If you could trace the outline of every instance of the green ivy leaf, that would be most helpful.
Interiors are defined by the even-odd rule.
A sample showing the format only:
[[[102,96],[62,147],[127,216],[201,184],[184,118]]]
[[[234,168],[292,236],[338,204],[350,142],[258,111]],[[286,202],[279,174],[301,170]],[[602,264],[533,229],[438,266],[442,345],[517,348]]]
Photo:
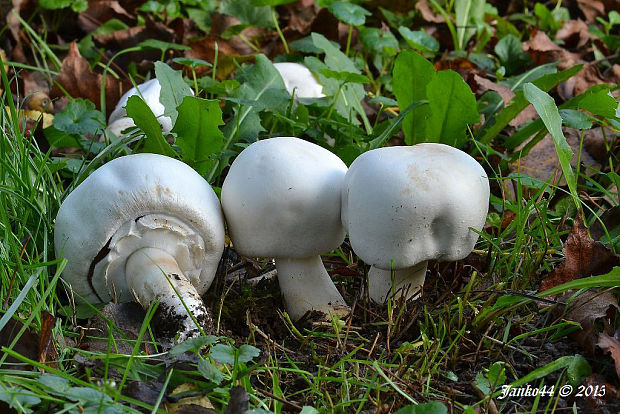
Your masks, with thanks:
[[[218,385],[224,380],[224,376],[212,363],[207,360],[201,359],[198,364],[198,371],[202,374],[204,378]]]
[[[217,344],[211,348],[210,357],[217,361],[221,363],[225,363],[230,365],[234,365],[235,361],[235,352],[234,348],[230,345],[226,344]]]
[[[242,363],[246,363],[251,361],[260,355],[260,350],[256,347],[249,345],[245,344],[241,345],[237,352],[238,354],[238,362]]]
[[[162,131],[161,126],[150,108],[139,96],[134,95],[128,98],[126,108],[127,116],[131,117],[136,125],[147,135],[141,150],[143,152],[160,154],[174,157],[176,154],[164,137]]]
[[[584,113],[577,110],[571,109],[560,109],[559,112],[564,124],[569,128],[582,129],[590,129],[593,125],[588,116]]]
[[[177,108],[181,103],[185,96],[192,96],[192,92],[190,88],[183,79],[182,72],[174,70],[164,63],[157,61],[155,64],[155,74],[161,86],[160,101],[165,108],[164,115],[170,117],[174,126],[178,115]]]
[[[400,26],[398,30],[401,35],[405,40],[411,48],[424,52],[429,52],[436,53],[439,49],[439,42],[433,37],[426,34],[423,30],[417,31],[412,31],[408,28],[404,26]]]
[[[393,90],[398,102],[399,107],[403,110],[408,107],[414,102],[425,100],[427,99],[427,85],[435,75],[435,70],[432,64],[416,52],[407,50],[400,53],[395,62],[393,73]],[[405,142],[410,145],[417,142],[422,142],[425,138],[427,121],[430,116],[430,109],[428,105],[424,105],[412,109],[410,113],[405,116],[402,122],[402,127],[405,137]]]
[[[219,154],[223,146],[224,137],[218,126],[223,125],[222,113],[217,100],[208,100],[190,96],[186,96],[178,109],[179,115],[172,132],[177,134],[176,144],[181,150],[181,159],[192,167],[200,174],[204,176],[215,163],[215,154]]]
[[[458,73],[451,70],[445,70],[437,73],[426,86],[426,92],[429,103],[430,116],[428,120],[426,136],[428,142],[439,142],[459,148],[463,146],[466,141],[466,125],[480,121],[475,97],[471,90]]]
[[[346,24],[356,26],[361,26],[365,24],[366,16],[372,15],[369,11],[358,5],[352,3],[341,1],[337,1],[327,5],[328,10],[339,20]]]
[[[360,27],[359,30],[361,42],[367,50],[383,55],[390,56],[394,56],[398,53],[399,47],[398,41],[391,31],[377,28],[370,28]]]
[[[53,125],[56,129],[69,134],[76,134],[80,135],[87,134],[94,134],[101,130],[105,127],[105,118],[102,112],[95,109],[95,105],[91,102],[81,98],[70,100],[64,110],[55,116],[53,121]]]

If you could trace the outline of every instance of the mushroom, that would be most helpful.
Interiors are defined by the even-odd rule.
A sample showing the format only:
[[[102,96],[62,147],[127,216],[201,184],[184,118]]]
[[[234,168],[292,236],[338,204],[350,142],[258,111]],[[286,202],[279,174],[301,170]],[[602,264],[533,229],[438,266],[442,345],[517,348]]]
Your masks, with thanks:
[[[322,92],[322,85],[319,84],[308,68],[301,64],[289,62],[281,62],[279,63],[274,63],[274,67],[277,69],[281,76],[288,92],[298,98],[320,98],[325,96]]]
[[[108,130],[119,136],[123,130],[129,127],[135,126],[133,119],[127,116],[125,107],[130,96],[136,95],[141,96],[157,118],[161,126],[164,133],[169,133],[173,127],[171,117],[164,116],[165,108],[160,101],[161,85],[157,79],[153,78],[127,91],[120,99],[108,120]]]
[[[329,276],[321,261],[320,254],[337,248],[344,240],[345,232],[340,219],[340,194],[347,167],[336,155],[317,145],[294,137],[280,137],[254,142],[241,152],[232,164],[222,187],[222,206],[227,220],[230,237],[237,252],[248,257],[274,257],[281,292],[289,315],[295,320],[300,319],[307,311],[311,310],[343,316],[349,312],[349,308]]]
[[[368,151],[357,158],[349,168],[343,185],[342,202],[342,218],[354,251],[363,261],[372,266],[369,272],[369,298],[380,303],[400,292],[408,299],[419,293],[424,282],[428,260],[456,261],[466,257],[472,250],[478,238],[476,231],[480,231],[485,223],[489,200],[489,185],[487,176],[482,166],[466,153],[446,145],[434,143],[425,143],[407,147],[389,147]]]
[[[57,214],[54,239],[56,256],[67,258],[67,264],[61,276],[83,300],[91,303],[136,301],[146,309],[155,299],[160,301],[158,311],[161,317],[155,321],[155,327],[164,336],[172,336],[179,330],[179,340],[194,336],[200,331],[195,321],[207,330],[212,323],[200,296],[207,290],[213,279],[224,248],[224,223],[219,200],[210,186],[198,173],[182,162],[165,156],[153,154],[135,154],[114,159],[96,170],[72,191],[63,202]]]

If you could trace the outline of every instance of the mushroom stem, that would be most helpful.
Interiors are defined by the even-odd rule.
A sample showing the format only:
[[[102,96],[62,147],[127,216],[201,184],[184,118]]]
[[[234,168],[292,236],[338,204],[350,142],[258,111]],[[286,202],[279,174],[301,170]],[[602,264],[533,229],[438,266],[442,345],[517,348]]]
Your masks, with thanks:
[[[300,259],[283,258],[275,260],[278,280],[287,311],[294,320],[298,320],[307,312],[312,310],[321,312],[327,316],[331,313],[340,317],[348,314],[350,310],[328,274],[319,255]]]
[[[182,272],[173,256],[162,249],[148,247],[139,249],[128,258],[125,265],[125,274],[133,276],[127,278],[128,287],[137,301],[146,310],[154,299],[160,301],[154,326],[158,332],[167,337],[172,337],[178,332],[180,341],[200,335],[200,328],[207,328],[213,323],[196,289]],[[200,326],[199,328],[188,313],[188,309]]]
[[[425,279],[427,267],[427,260],[410,267],[402,269],[393,270],[394,277],[392,285],[392,271],[380,269],[374,266],[371,267],[368,273],[369,297],[374,301],[378,303],[384,303],[388,297],[399,298],[404,295],[405,300],[416,299],[420,296],[422,287]]]

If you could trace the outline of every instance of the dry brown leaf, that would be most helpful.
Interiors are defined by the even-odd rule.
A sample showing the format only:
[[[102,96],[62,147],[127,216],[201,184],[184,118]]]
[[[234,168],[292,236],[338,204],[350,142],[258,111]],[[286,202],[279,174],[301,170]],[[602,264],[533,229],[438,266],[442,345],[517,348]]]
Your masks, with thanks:
[[[602,321],[608,323],[613,320],[616,313],[620,308],[614,294],[609,291],[605,291],[589,290],[571,302],[565,316],[566,319],[577,322],[581,325],[582,329],[572,334],[572,338],[578,342],[590,355],[594,355],[597,333],[596,326],[597,322]]]
[[[605,6],[602,0],[577,0],[577,4],[585,16],[588,23],[596,23],[596,17],[605,15]]]
[[[431,8],[427,0],[420,0],[416,2],[415,7],[422,15],[422,17],[425,21],[433,23],[444,23],[445,21],[444,17],[440,14],[435,13]]]
[[[613,359],[615,363],[616,373],[620,379],[620,342],[617,337],[612,337],[603,332],[604,333],[599,334],[598,339],[597,346],[606,353],[609,353]]]
[[[584,92],[592,86],[605,83],[610,84],[620,84],[620,65],[615,64],[603,74],[600,73],[598,66],[594,63],[585,63],[582,70],[562,84],[558,89],[559,94],[563,99],[567,100]]]
[[[47,361],[56,361],[58,358],[58,353],[55,346],[52,335],[56,320],[56,318],[47,311],[41,311],[41,329],[38,353],[38,361],[41,363],[46,363]],[[56,366],[55,362],[51,363]]]
[[[614,255],[606,246],[601,243],[591,239],[580,215],[577,215],[572,229],[564,246],[563,251],[565,258],[563,263],[552,271],[543,281],[539,290],[543,291],[575,279],[608,273],[615,266],[620,266],[620,256]]]
[[[50,94],[52,98],[60,97],[64,95],[59,85],[70,95],[74,98],[82,98],[89,99],[100,109],[100,90],[102,78],[102,74],[97,74],[92,71],[87,60],[81,56],[76,42],[72,42],[70,46],[69,53],[62,63],[62,67]],[[128,82],[124,82],[107,75],[105,85],[106,109],[109,114],[112,111],[119,100],[123,92],[131,86]]]
[[[584,21],[580,20],[570,20],[564,23],[563,27],[556,33],[556,40],[561,40],[564,42],[564,46],[572,50],[576,50],[583,55],[587,51],[583,48],[593,37],[589,32],[587,24]]]
[[[119,1],[111,0],[96,0],[94,1],[88,1],[88,9],[78,15],[78,24],[81,30],[87,33],[94,31],[107,21],[113,18],[120,20],[131,25],[137,20],[121,5]]]
[[[523,46],[524,50],[529,53],[536,65],[541,65],[553,62],[559,62],[559,68],[566,68],[574,66],[579,60],[579,55],[572,53],[556,44],[549,38],[545,32],[541,31],[536,31],[535,35],[525,42]]]
[[[38,358],[38,347],[40,338],[32,329],[27,328],[19,338],[16,343],[11,349],[23,356],[36,361]],[[24,326],[22,322],[11,318],[0,332],[0,347],[10,347],[20,331]],[[10,356],[5,360],[10,363],[6,365],[6,368],[25,369],[32,369],[21,365],[15,366],[11,364],[20,362],[14,358]]]
[[[476,87],[475,92],[479,95],[481,95],[488,90],[492,90],[498,93],[502,98],[506,107],[513,98],[514,98],[515,94],[509,87],[502,85],[497,84],[490,80],[484,77],[475,74],[473,78]]]
[[[530,149],[529,153],[510,165],[510,171],[519,172],[538,179],[542,181],[546,181],[553,177],[551,184],[565,185],[566,181],[562,176],[559,182],[556,178],[560,177],[561,170],[557,153],[551,134],[547,134],[544,138]],[[566,128],[564,130],[567,141],[574,153],[578,153],[580,140],[579,134],[574,130]],[[600,168],[600,164],[585,151],[582,151],[580,160],[582,164],[596,168]],[[577,157],[573,157],[570,164],[575,168],[577,161]]]
[[[216,76],[220,79],[225,79],[235,68],[234,61],[243,62],[253,60],[253,56],[243,56],[238,54],[236,50],[227,41],[222,39],[217,36],[211,34],[207,34],[201,39],[193,42],[188,45],[191,49],[184,52],[186,57],[204,60],[213,63],[215,54],[215,45],[217,42],[218,52],[218,66]],[[196,71],[199,76],[203,74],[209,69],[205,67],[197,67]]]

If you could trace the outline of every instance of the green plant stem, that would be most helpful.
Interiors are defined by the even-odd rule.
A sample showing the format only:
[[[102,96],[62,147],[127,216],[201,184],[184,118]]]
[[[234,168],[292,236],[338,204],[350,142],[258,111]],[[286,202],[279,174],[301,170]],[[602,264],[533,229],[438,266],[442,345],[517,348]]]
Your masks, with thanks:
[[[276,30],[283,44],[285,51],[286,54],[289,54],[290,52],[287,42],[281,30],[279,25],[274,7],[271,7],[271,13],[273,21],[275,25]]]
[[[350,47],[352,36],[353,27],[350,23],[349,27],[347,41],[346,49],[345,53],[348,57],[349,55]]]

